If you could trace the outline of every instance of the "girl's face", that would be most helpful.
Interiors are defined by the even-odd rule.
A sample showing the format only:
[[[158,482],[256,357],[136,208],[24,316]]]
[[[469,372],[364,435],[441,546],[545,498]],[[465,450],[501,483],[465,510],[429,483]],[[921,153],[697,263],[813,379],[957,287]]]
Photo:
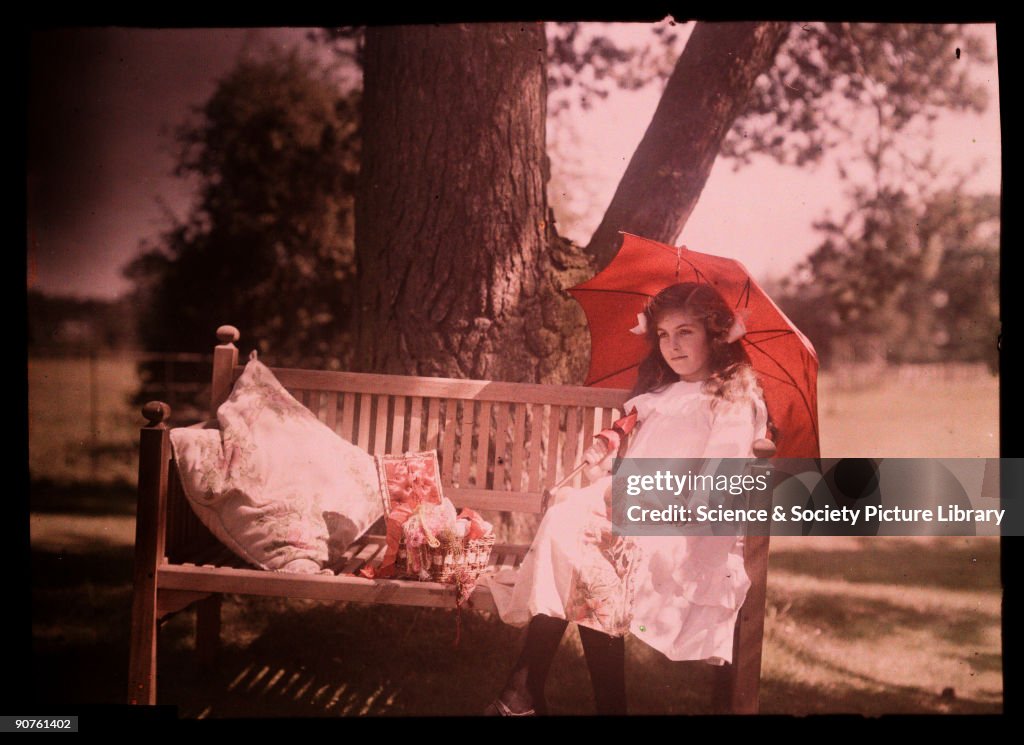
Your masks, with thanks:
[[[694,382],[705,380],[710,376],[710,347],[705,326],[702,320],[684,311],[669,311],[663,315],[657,324],[656,329],[661,354],[669,366],[683,381]]]

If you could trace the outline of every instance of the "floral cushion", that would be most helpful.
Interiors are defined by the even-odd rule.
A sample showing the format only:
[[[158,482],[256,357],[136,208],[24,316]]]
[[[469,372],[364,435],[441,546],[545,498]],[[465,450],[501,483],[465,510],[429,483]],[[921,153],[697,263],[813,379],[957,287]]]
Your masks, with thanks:
[[[200,426],[170,430],[170,437],[183,488],[197,516],[218,539],[256,567],[271,570],[304,573],[331,573],[326,567],[384,513],[375,462],[371,455],[340,437],[289,394],[264,364],[251,358],[229,397],[218,409],[214,427]]]

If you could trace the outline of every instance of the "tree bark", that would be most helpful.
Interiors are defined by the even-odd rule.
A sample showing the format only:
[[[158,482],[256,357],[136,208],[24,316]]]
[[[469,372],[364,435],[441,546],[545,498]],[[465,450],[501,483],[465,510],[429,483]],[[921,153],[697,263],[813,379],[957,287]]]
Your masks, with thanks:
[[[743,111],[756,78],[771,66],[788,29],[787,23],[698,23],[676,65],[649,126],[625,172],[610,205],[586,249],[599,269],[609,264],[621,243],[619,231],[629,232],[671,244],[675,242],[699,199],[723,140],[736,117]]]
[[[581,314],[561,288],[565,281],[582,281],[592,268],[559,241],[549,215],[546,196],[546,41],[542,23],[371,28],[366,31],[362,128],[364,141],[356,211],[358,298],[354,317],[355,369],[386,373],[531,382],[563,382],[583,375],[579,354],[567,354],[563,329],[585,327]]]

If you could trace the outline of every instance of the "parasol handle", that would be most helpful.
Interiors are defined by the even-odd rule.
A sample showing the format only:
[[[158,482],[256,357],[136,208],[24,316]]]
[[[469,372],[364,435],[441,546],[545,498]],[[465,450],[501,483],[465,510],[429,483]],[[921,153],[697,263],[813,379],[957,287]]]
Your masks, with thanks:
[[[542,496],[541,511],[542,516],[546,513],[553,492],[570,482],[582,469],[588,465],[585,460],[577,465],[574,469],[555,485],[545,489]]]
[[[542,497],[541,510],[542,517],[546,512],[553,492],[569,483],[575,476],[589,464],[585,460],[580,463],[560,481],[552,486],[544,490]],[[611,443],[608,443],[604,436],[599,434],[594,436],[594,439],[598,439],[605,440],[610,449]],[[607,457],[607,450],[605,454]]]

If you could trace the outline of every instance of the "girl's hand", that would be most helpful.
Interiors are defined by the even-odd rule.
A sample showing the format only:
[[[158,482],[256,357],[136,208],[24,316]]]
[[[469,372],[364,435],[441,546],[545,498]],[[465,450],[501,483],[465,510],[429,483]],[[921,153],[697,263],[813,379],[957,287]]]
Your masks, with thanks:
[[[589,465],[582,471],[589,482],[593,482],[611,471],[611,462],[615,453],[602,438],[596,438],[583,455],[583,460]]]
[[[607,456],[609,449],[607,444],[602,438],[595,438],[592,444],[583,454],[583,460],[592,466],[600,463]]]

